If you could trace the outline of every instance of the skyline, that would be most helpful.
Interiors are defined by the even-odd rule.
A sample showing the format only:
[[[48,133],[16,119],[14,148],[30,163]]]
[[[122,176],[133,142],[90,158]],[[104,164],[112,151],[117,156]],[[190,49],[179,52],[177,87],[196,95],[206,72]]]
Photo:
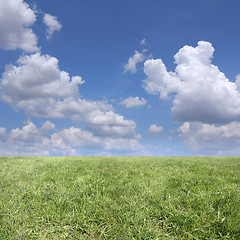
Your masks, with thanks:
[[[239,67],[240,35],[237,31],[239,17],[240,1],[175,1],[152,1],[146,2],[142,0],[123,1],[113,3],[107,0],[100,2],[93,0],[88,2],[73,0],[67,2],[54,0],[50,2],[40,1],[0,0],[0,49],[1,53],[0,106],[1,111],[0,130],[0,155],[64,155],[103,156],[107,155],[160,156],[233,155],[240,156],[240,71]]]

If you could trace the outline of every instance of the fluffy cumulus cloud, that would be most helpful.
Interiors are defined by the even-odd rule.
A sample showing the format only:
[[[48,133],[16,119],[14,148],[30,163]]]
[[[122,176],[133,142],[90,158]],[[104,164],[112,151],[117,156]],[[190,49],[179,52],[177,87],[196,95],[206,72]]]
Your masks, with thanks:
[[[34,52],[38,50],[37,43],[37,38],[30,27],[33,25],[36,20],[36,16],[33,10],[30,9],[28,4],[21,0],[0,0],[0,41],[0,47],[7,49],[21,49],[27,52]]]
[[[134,121],[126,119],[113,111],[113,106],[104,100],[102,101],[94,101],[81,98],[79,91],[79,86],[84,83],[84,82],[80,76],[76,76],[70,77],[68,73],[59,69],[58,63],[57,59],[48,55],[41,55],[39,52],[34,54],[20,57],[17,62],[17,66],[9,65],[3,74],[0,86],[1,95],[2,99],[17,109],[24,109],[28,116],[52,118],[61,118],[68,117],[76,121],[80,120],[84,122],[87,128],[97,135],[108,136],[129,137],[136,136],[135,131],[136,125]]]
[[[92,131],[95,135],[102,136],[110,137],[114,138],[118,137],[127,138],[140,138],[140,136],[135,133],[136,125],[136,123],[132,120],[128,120],[126,119],[122,116],[112,111],[103,112],[103,111],[98,110],[92,112],[87,115],[85,115],[85,119],[84,120],[86,127],[86,129]]]
[[[8,102],[16,102],[27,101],[31,99],[37,99],[53,97],[58,98],[74,97],[78,97],[79,95],[77,86],[82,83],[82,78],[73,78],[71,82],[68,72],[60,71],[58,65],[58,60],[55,58],[48,55],[42,55],[39,53],[35,53],[37,54],[23,56],[19,58],[17,62],[18,66],[8,65],[6,70],[3,74],[2,83],[2,88],[4,92],[3,98]]]
[[[7,134],[5,128],[0,128],[0,149],[1,155],[50,155],[50,150],[49,141],[47,137],[50,132],[55,128],[55,125],[48,121],[43,124],[42,128],[37,128],[32,122],[28,122],[22,129],[17,128],[12,130]]]
[[[68,73],[59,69],[58,63],[57,59],[48,55],[42,55],[39,53],[20,57],[17,62],[17,66],[9,65],[6,68],[1,80],[1,93],[2,99],[15,107],[24,109],[28,115],[40,117],[50,117],[61,118],[67,115],[80,115],[89,111],[100,109],[105,109],[103,110],[111,109],[111,106],[105,103],[101,102],[85,101],[87,100],[80,99],[79,87],[83,82],[82,78],[78,76],[70,77]]]
[[[56,147],[67,149],[72,148],[69,152],[73,152],[73,151],[73,147],[76,153],[82,150],[80,148],[92,148],[106,151],[110,150],[111,151],[121,151],[119,152],[126,151],[143,151],[144,147],[140,144],[136,138],[127,138],[129,139],[119,137],[119,138],[104,137],[96,136],[90,131],[84,131],[78,128],[70,127],[72,128],[62,130],[62,131],[55,133],[51,136],[51,143]]]
[[[7,133],[5,128],[0,128],[0,151],[1,155],[52,155],[56,154],[65,155],[80,155],[84,154],[84,151],[94,152],[96,155],[96,152],[109,151],[121,152],[125,151],[129,152],[140,151],[138,152],[144,151],[144,147],[139,143],[137,138],[127,138],[118,137],[114,138],[110,137],[96,136],[92,132],[78,128],[72,127],[58,131],[56,131],[56,126],[47,120],[39,129],[34,123],[30,121],[21,129],[17,128]]]
[[[142,62],[144,61],[146,57],[144,53],[145,51],[140,52],[136,51],[135,50],[135,54],[129,58],[128,63],[124,65],[124,72],[136,73],[137,71],[137,64]]]
[[[149,129],[149,133],[152,134],[158,134],[163,131],[163,127],[162,126],[158,126],[154,124],[152,125],[150,125],[148,131]]]
[[[59,21],[58,21],[56,16],[52,16],[52,15],[46,13],[45,15],[44,13],[43,21],[46,26],[47,26],[47,39],[50,39],[55,31],[59,31],[62,27],[62,26]]]
[[[121,102],[121,103],[127,107],[125,108],[130,108],[137,107],[141,106],[146,105],[147,101],[142,97],[141,99],[138,97],[129,97],[125,99]]]
[[[192,123],[186,122],[181,126],[180,126],[178,130],[179,134],[186,142],[188,144],[193,147],[196,151],[199,151],[199,153],[219,155],[239,155],[240,149],[240,122],[232,122],[228,124],[218,126],[211,124],[205,124],[197,122]]]
[[[240,84],[239,75],[235,82],[231,82],[218,68],[218,67],[212,64],[214,49],[211,43],[203,41],[199,41],[197,47],[185,46],[178,51],[178,52],[174,57],[176,65],[177,65],[174,72],[168,71],[166,67],[161,59],[153,59],[147,60],[144,64],[144,71],[148,78],[144,82],[144,87],[149,94],[159,94],[162,99],[173,99],[173,105],[172,110],[175,120],[192,122],[197,121],[204,123],[227,123],[240,120]]]

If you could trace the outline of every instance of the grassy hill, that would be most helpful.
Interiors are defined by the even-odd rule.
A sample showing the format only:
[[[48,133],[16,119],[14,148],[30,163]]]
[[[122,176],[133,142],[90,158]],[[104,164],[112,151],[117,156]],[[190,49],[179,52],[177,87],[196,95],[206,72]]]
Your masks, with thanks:
[[[0,157],[0,239],[240,239],[240,157],[219,158],[211,157],[96,157]]]

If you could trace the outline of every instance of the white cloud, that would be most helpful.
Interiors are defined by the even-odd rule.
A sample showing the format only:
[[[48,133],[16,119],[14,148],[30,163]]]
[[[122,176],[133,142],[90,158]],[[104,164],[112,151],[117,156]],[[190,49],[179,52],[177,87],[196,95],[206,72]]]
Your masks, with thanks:
[[[20,57],[17,62],[18,66],[8,65],[3,75],[3,77],[1,85],[4,92],[4,99],[8,102],[17,102],[26,101],[32,99],[37,99],[53,97],[59,98],[74,97],[79,96],[77,85],[79,84],[81,80],[75,81],[70,82],[70,78],[68,72],[60,71],[58,67],[58,60],[55,58],[48,55],[40,55],[40,52],[32,55]]]
[[[33,25],[36,20],[36,16],[33,10],[30,9],[28,4],[21,0],[0,0],[0,47],[7,49],[21,49],[27,52],[34,52],[39,50],[37,46],[37,38],[30,27]]]
[[[46,121],[42,126],[41,130],[43,134],[50,132],[51,130],[55,130],[56,128],[55,124],[51,123],[50,121]]]
[[[72,127],[71,128],[62,130],[62,131],[55,133],[51,136],[51,141],[55,147],[56,146],[66,149],[69,147],[77,149],[85,147],[86,148],[97,148],[100,150],[110,150],[125,151],[129,151],[144,150],[143,146],[139,143],[137,139],[131,138],[128,139],[124,138],[101,137],[93,135],[93,133],[89,131],[82,131],[81,129]]]
[[[84,120],[86,127],[86,129],[92,131],[95,135],[99,136],[103,136],[107,137],[116,138],[122,137],[123,138],[136,138],[137,136],[135,132],[136,127],[136,123],[132,120],[130,120],[124,119],[124,117],[111,111],[105,112],[98,110],[96,110],[86,115]]]
[[[76,121],[88,119],[89,114],[98,110],[101,111],[110,111],[114,108],[109,104],[105,101],[97,101],[89,100],[78,98],[77,99],[71,98],[65,98],[64,100],[60,101],[58,101],[54,106],[53,104],[52,108],[56,113],[61,114],[61,118],[65,116],[66,117],[67,116],[71,118],[72,120]]]
[[[83,79],[79,76],[73,76],[72,79],[73,82],[77,82],[80,86],[81,85],[86,81],[82,80]]]
[[[145,105],[148,102],[142,97],[140,100],[139,97],[127,97],[129,98],[124,99],[121,103],[125,105],[127,109],[128,108],[137,107]]]
[[[57,59],[48,55],[42,55],[38,53],[27,56],[23,56],[18,59],[17,66],[9,65],[6,69],[1,80],[1,95],[2,99],[15,107],[24,109],[28,115],[40,117],[47,117],[62,118],[65,116],[70,116],[73,118],[80,115],[99,109],[104,110],[112,110],[112,106],[102,101],[87,101],[80,98],[78,86],[83,83],[82,77],[76,76],[70,78],[68,73],[59,69],[58,63]]]
[[[18,66],[9,65],[3,74],[0,86],[0,90],[2,99],[10,104],[17,109],[24,109],[28,116],[54,118],[61,118],[68,117],[75,121],[82,120],[85,124],[87,129],[90,130],[97,135],[128,138],[136,135],[135,132],[136,125],[134,121],[125,119],[121,116],[113,112],[113,106],[106,101],[95,101],[82,99],[79,93],[79,86],[84,82],[81,77],[77,76],[70,78],[68,73],[59,69],[58,63],[57,59],[48,55],[42,55],[39,53],[38,53],[27,56],[21,56],[17,62]]]
[[[182,121],[197,121],[205,123],[224,123],[240,120],[240,105],[239,76],[236,82],[230,82],[222,72],[210,62],[213,56],[214,49],[210,42],[199,41],[197,47],[185,46],[174,56],[177,65],[174,72],[168,72],[164,64],[161,59],[154,60],[154,59],[147,60],[144,64],[144,70],[147,78],[144,82],[144,87],[149,94],[159,94],[161,99],[173,99],[173,105],[172,110],[175,120]]]
[[[39,155],[49,155],[54,151],[54,147],[51,142],[50,135],[51,130],[55,129],[55,125],[48,121],[43,124],[41,128],[39,128],[33,123],[30,121],[21,129],[17,128],[11,130],[7,135],[5,130],[4,138],[0,146],[0,151],[1,155],[24,155],[28,156]]]
[[[101,145],[101,143],[100,139],[96,137],[89,131],[84,131],[79,128],[72,127],[68,129],[67,129],[54,133],[51,137],[51,143],[55,146],[57,146],[61,148],[63,147],[65,148],[68,146],[72,148],[77,147],[79,148],[84,147],[95,147]]]
[[[43,124],[41,128],[39,128],[33,123],[30,121],[21,129],[17,128],[11,130],[8,135],[5,128],[0,128],[0,154],[3,155],[59,155],[81,155],[87,148],[91,152],[95,152],[110,151],[111,153],[128,151],[126,152],[144,152],[144,147],[139,143],[137,138],[133,137],[125,138],[120,137],[114,138],[94,135],[91,131],[85,130],[78,128],[72,127],[58,131],[57,132],[54,124],[48,121]]]
[[[106,138],[104,142],[104,149],[107,150],[113,150],[122,152],[123,150],[124,154],[126,152],[135,152],[134,155],[138,154],[139,155],[144,154],[145,150],[144,146],[143,146],[139,143],[137,139],[129,138],[130,139],[122,138]]]
[[[46,13],[45,15],[44,13],[43,21],[45,25],[46,23],[47,29],[47,39],[50,39],[55,31],[59,31],[62,27],[62,25],[58,22],[57,17],[51,15]]]
[[[65,116],[70,116],[74,121],[82,120],[85,124],[86,129],[92,132],[98,136],[120,137],[128,138],[129,137],[135,137],[136,135],[135,131],[136,127],[136,123],[132,120],[127,120],[122,116],[112,111],[112,106],[104,101],[93,101],[82,99],[75,100],[67,98],[61,102],[57,103],[55,111],[64,115]]]
[[[141,52],[135,51],[135,54],[131,57],[129,58],[128,63],[124,65],[124,72],[136,73],[137,71],[136,67],[138,63],[140,63],[144,61],[145,59],[144,51],[140,53]]]
[[[146,39],[145,38],[141,40],[140,45],[142,46],[146,45]]]
[[[213,124],[205,124],[197,122],[192,123],[186,122],[178,128],[179,136],[183,138],[193,149],[202,153],[219,154],[220,150],[222,154],[231,155],[239,155],[240,149],[240,122],[232,122],[228,124],[217,126]]]
[[[41,132],[32,122],[30,122],[21,129],[17,128],[10,131],[9,136],[8,136],[10,140],[11,141],[15,143],[22,144],[26,144],[27,142],[31,144],[35,142],[39,142],[40,141],[42,137]]]
[[[162,126],[158,126],[154,124],[150,126],[149,129],[149,133],[154,134],[158,134],[163,131],[163,127]]]

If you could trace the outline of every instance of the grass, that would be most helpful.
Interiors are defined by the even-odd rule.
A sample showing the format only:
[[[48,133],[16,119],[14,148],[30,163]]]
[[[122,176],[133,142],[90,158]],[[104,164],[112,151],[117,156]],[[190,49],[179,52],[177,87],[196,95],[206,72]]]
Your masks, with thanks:
[[[156,157],[20,157],[0,157],[0,239],[240,239],[240,158],[236,157],[222,158],[194,157],[170,157],[164,158]]]

